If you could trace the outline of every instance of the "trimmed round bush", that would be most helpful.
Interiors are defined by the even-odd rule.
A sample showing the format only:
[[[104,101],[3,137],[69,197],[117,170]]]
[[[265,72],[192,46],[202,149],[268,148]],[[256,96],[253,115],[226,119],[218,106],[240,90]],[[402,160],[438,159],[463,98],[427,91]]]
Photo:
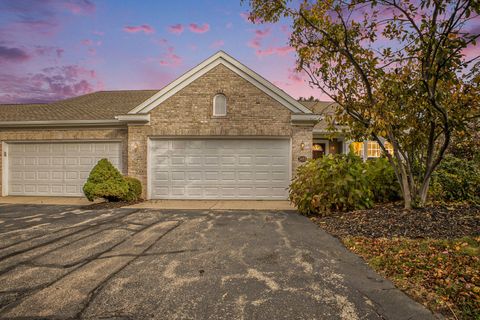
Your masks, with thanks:
[[[108,159],[101,159],[91,171],[86,183],[83,187],[83,192],[89,201],[93,201],[98,198],[103,198],[111,202],[122,201],[127,196],[129,189],[128,183],[125,180],[121,174],[111,163]]]
[[[141,182],[137,179],[132,177],[126,177],[124,178],[128,185],[128,192],[124,200],[129,202],[141,200],[142,188]]]

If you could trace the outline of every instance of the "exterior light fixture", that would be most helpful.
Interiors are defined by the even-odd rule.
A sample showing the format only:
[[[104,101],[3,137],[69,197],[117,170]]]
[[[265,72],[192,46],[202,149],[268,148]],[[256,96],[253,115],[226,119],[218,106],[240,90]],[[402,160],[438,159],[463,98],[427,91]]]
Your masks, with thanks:
[[[300,145],[300,149],[303,150],[305,149],[305,143],[302,141]]]

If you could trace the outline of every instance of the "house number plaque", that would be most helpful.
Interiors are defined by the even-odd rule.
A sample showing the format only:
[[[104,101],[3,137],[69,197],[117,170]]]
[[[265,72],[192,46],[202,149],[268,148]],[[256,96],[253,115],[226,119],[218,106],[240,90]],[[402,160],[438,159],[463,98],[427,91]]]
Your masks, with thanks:
[[[299,156],[298,159],[299,162],[306,162],[307,161],[307,157],[305,156]]]

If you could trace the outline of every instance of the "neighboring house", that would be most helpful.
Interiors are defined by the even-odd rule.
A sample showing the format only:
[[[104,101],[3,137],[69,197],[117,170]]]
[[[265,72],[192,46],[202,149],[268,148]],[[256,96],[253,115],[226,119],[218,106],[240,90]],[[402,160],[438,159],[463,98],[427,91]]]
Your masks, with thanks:
[[[332,109],[331,104],[323,102],[299,102],[224,52],[218,52],[159,91],[153,90],[129,91],[104,91],[47,104],[0,105],[1,177],[1,195],[70,196],[83,196],[82,187],[91,169],[100,158],[108,158],[123,174],[141,179],[146,199],[286,199],[288,185],[297,167],[307,159],[330,153],[347,152],[349,143],[339,134],[330,140],[322,114],[321,108]]]

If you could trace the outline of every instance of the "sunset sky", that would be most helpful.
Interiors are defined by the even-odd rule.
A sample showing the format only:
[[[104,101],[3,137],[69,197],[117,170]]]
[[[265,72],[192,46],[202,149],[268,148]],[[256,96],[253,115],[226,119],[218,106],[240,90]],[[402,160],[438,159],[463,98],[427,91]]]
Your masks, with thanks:
[[[0,103],[23,103],[51,101],[101,90],[144,89],[159,89],[219,50],[225,51],[296,98],[313,96],[325,99],[318,90],[310,88],[305,77],[295,72],[295,52],[287,43],[290,29],[286,20],[276,24],[256,25],[247,20],[248,5],[237,0],[97,0],[0,0]],[[480,47],[472,45],[464,51],[467,56],[478,56]],[[480,29],[480,19],[470,21],[471,28]]]
[[[254,25],[246,19],[248,7],[241,4],[239,0],[173,1],[104,0],[100,1],[22,0],[0,0],[0,103],[24,103],[50,101],[100,90],[145,89],[159,89],[219,50],[225,51],[295,97],[315,95],[319,96],[318,90],[311,89],[303,78],[294,72],[295,53],[287,44],[289,28],[286,23],[271,25]]]

